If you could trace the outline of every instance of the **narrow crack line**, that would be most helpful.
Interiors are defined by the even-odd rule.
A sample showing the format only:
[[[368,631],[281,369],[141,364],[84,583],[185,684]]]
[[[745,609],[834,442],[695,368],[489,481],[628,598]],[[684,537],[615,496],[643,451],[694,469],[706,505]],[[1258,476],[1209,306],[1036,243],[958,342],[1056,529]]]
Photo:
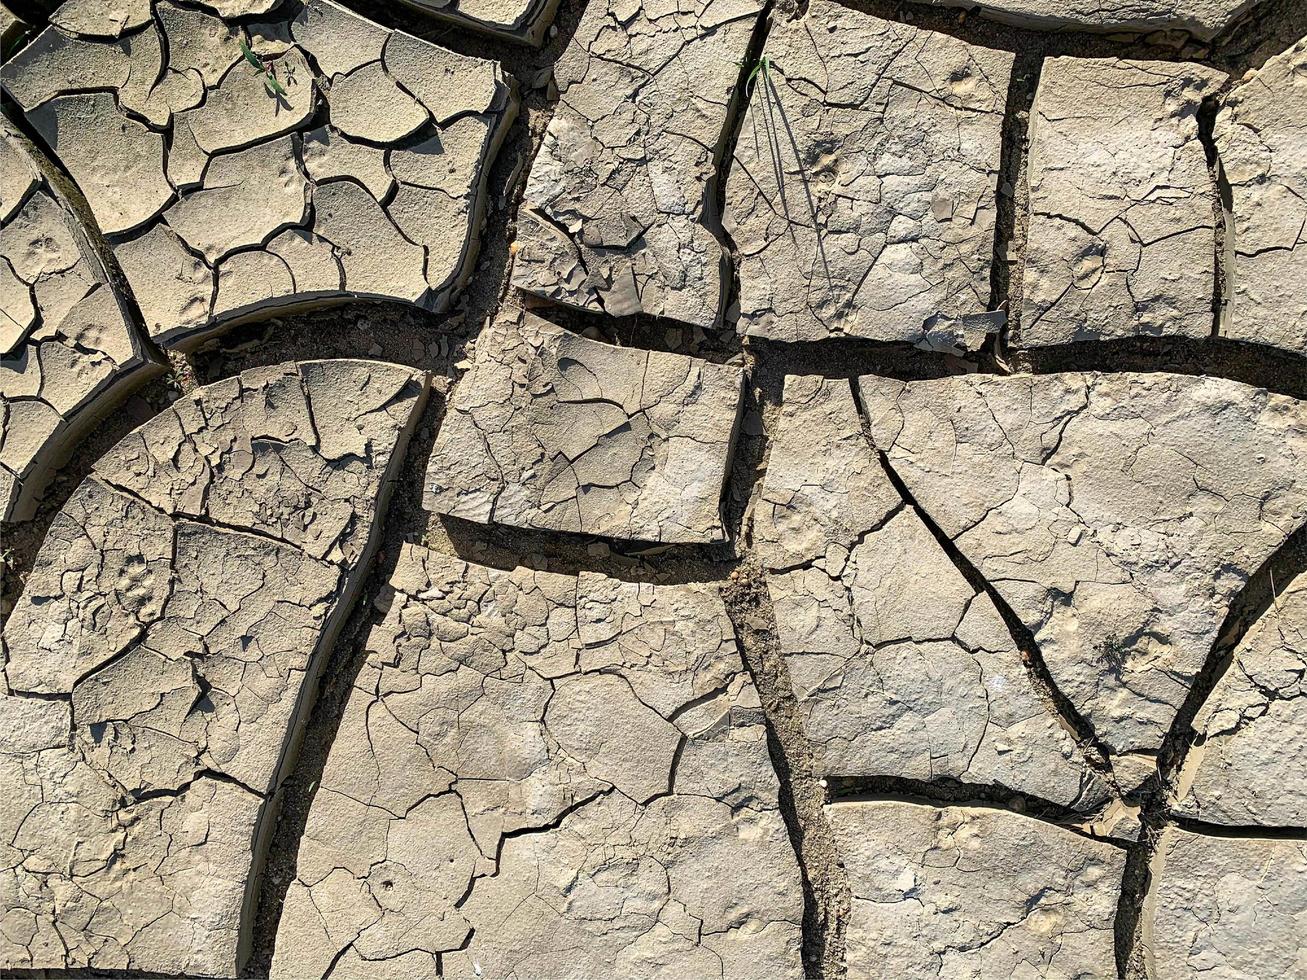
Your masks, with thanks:
[[[1228,80],[1218,90],[1204,98],[1196,116],[1198,137],[1203,147],[1211,184],[1214,235],[1212,313],[1211,337],[1218,337],[1227,333],[1234,289],[1235,251],[1236,247],[1232,188],[1226,175],[1215,140],[1214,130],[1217,116],[1224,100],[1233,86],[1233,80]]]
[[[1099,813],[1086,813],[1025,793],[992,784],[963,782],[950,777],[936,777],[926,780],[895,776],[828,776],[829,787],[828,794],[831,803],[894,801],[908,802],[942,808],[967,806],[1001,810],[1049,823],[1075,833],[1125,848],[1126,842],[1097,832],[1099,820],[1110,804],[1105,804]]]
[[[1139,337],[1078,342],[1041,348],[1019,348],[1011,354],[1023,373],[1042,375],[1069,372],[1091,373],[1157,372],[1222,378],[1302,400],[1307,400],[1307,356],[1263,345],[1231,340],[1223,336],[1198,339],[1174,337]]]
[[[604,342],[621,347],[691,356],[716,364],[739,361],[743,346],[733,332],[725,329],[706,332],[692,324],[674,318],[640,312],[620,317],[602,312],[570,306],[531,294],[520,294],[505,307],[519,302],[527,312],[571,333],[592,338],[597,334]],[[692,345],[686,342],[691,338],[695,341]]]
[[[999,177],[995,245],[991,275],[992,288],[990,309],[1007,311],[1006,329],[1000,334],[1000,343],[1015,343],[1020,341],[1024,295],[1024,270],[1027,250],[1030,207],[1029,167],[1030,163],[1030,132],[1034,100],[1042,74],[1044,56],[1042,52],[1021,50],[1016,53],[1009,84],[1008,99],[1003,126],[1003,162]]]
[[[1206,836],[1236,839],[1256,839],[1302,841],[1307,842],[1307,827],[1246,825],[1223,825],[1180,816],[1173,816],[1172,821],[1176,827],[1187,832]]]
[[[1021,50],[1015,57],[1010,75],[1003,123],[1000,163],[996,179],[996,214],[993,253],[991,261],[989,310],[1004,310],[1007,314],[1006,337],[1019,337],[1022,291],[1022,271],[1026,241],[1024,217],[1028,212],[1029,193],[1027,180],[1030,116],[1042,69],[1043,54],[1033,50]]]
[[[852,903],[852,894],[831,827],[823,810],[826,798],[824,781],[817,775],[801,712],[778,641],[776,622],[761,567],[750,557],[737,568],[722,591],[743,660],[759,694],[765,722],[769,754],[780,785],[779,801],[781,813],[798,860],[804,900],[802,953],[805,975],[816,980],[838,980],[845,976],[845,933]]]
[[[809,374],[835,378],[854,378],[868,373],[908,381],[929,380],[971,373],[1002,374],[1008,373],[989,353],[973,352],[966,357],[916,347],[907,341],[884,341],[845,336],[811,341],[781,341],[758,337],[745,337],[744,347],[761,362],[780,374]]]
[[[724,226],[727,187],[738,141],[756,89],[758,76],[753,76],[754,66],[760,62],[772,24],[772,17],[776,0],[766,0],[756,22],[738,72],[714,155],[714,172],[705,189],[705,223],[722,248],[723,262],[722,288],[718,313],[722,328],[734,337],[738,337],[739,298],[740,294],[739,251],[737,244]]]
[[[253,859],[241,907],[237,962],[242,975],[266,975],[285,897],[294,873],[268,874],[269,856],[275,847],[294,869],[306,823],[294,818],[283,826],[282,813],[286,793],[303,782],[300,749],[307,733],[333,741],[364,655],[341,662],[354,653],[354,646],[340,641],[344,635],[357,636],[375,612],[371,599],[380,594],[398,557],[398,549],[379,560],[387,534],[386,521],[412,493],[416,473],[418,498],[429,445],[411,445],[430,414],[443,407],[428,400],[429,385],[423,385],[405,429],[399,435],[379,485],[372,525],[363,549],[328,621],[323,625],[301,685],[294,716],[283,741],[274,771],[271,799],[260,809],[253,835]],[[321,774],[321,768],[314,768],[306,802],[310,805]],[[324,678],[331,679],[334,696],[319,701]]]
[[[1087,763],[1104,777],[1112,787],[1117,788],[1109,751],[1088,722],[1056,683],[1031,632],[999,592],[978,570],[919,503],[891,464],[886,453],[874,447],[870,423],[856,382],[851,382],[851,389],[868,444],[875,453],[888,479],[903,500],[912,507],[953,564],[977,593],[984,593],[998,610],[1013,640],[1020,652],[1031,682],[1078,744]]]
[[[1114,919],[1114,953],[1118,977],[1147,977],[1148,973],[1142,964],[1142,951],[1140,947],[1143,906],[1149,888],[1153,847],[1153,831],[1145,826],[1139,840],[1129,847]]]
[[[1259,68],[1268,60],[1283,53],[1307,33],[1307,5],[1300,0],[1263,0],[1250,6],[1209,43],[1218,60],[1225,63],[1232,77],[1237,78],[1249,70]]]

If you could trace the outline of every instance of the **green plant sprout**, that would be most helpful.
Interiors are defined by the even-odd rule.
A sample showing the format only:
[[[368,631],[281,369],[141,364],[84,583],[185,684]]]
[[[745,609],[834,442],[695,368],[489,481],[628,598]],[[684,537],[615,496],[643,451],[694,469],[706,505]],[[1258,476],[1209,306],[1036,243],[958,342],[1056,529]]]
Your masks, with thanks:
[[[242,39],[238,42],[244,58],[257,70],[262,74],[265,87],[269,93],[275,97],[286,97],[287,91],[275,76],[275,67],[270,68],[263,61]]]
[[[770,65],[770,59],[768,55],[764,55],[754,62],[750,71],[744,80],[744,84],[746,88],[754,82],[761,73],[765,83],[770,81],[769,71]],[[736,62],[737,67],[744,69],[749,63],[747,58],[742,58]]]

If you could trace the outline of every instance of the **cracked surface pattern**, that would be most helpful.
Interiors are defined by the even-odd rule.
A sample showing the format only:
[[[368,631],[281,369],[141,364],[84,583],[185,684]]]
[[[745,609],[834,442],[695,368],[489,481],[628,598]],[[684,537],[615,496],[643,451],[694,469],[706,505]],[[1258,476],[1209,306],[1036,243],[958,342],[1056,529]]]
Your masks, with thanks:
[[[1214,824],[1307,827],[1307,572],[1294,579],[1243,638],[1228,669],[1206,701],[1194,726],[1204,740],[1188,754],[1176,812]]]
[[[722,313],[724,254],[712,228],[709,191],[732,92],[763,4],[758,0],[695,0],[679,7],[640,0],[598,0],[587,5],[575,34],[553,69],[560,98],[527,181],[512,281],[521,288],[561,303],[618,316],[640,313],[670,317],[702,327],[716,325]]]
[[[742,370],[677,354],[622,348],[574,334],[528,313],[506,312],[478,338],[475,363],[453,399],[427,469],[424,503],[428,510],[480,522],[644,540],[682,543],[720,540],[725,536],[719,505],[734,441],[742,389]]]
[[[781,426],[770,455],[757,526],[783,652],[820,772],[840,776],[893,776],[925,780],[941,777],[1006,786],[1065,806],[1089,809],[1105,802],[1106,789],[1055,716],[1040,703],[1013,639],[987,595],[977,594],[945,554],[913,508],[903,506],[860,430],[849,382],[807,377],[787,378]],[[789,546],[791,528],[818,528],[825,550],[796,555]]]
[[[1174,335],[1199,338],[1212,334],[1215,273],[1213,189],[1196,117],[1203,98],[1216,92],[1227,76],[1193,64],[1062,57],[1045,61],[1031,114],[1029,172],[1030,210],[1021,335],[1022,343],[1033,346],[1140,335]]]
[[[1307,38],[1271,60],[1227,96],[1215,122],[1215,142],[1231,193],[1234,229],[1231,280],[1232,293],[1222,332],[1232,338],[1274,345],[1301,354],[1307,354],[1307,43]]]
[[[39,494],[82,433],[136,387],[162,371],[142,345],[97,253],[93,250],[71,205],[49,182],[24,140],[5,121],[0,119],[0,522],[30,520]]]
[[[1002,326],[1002,314],[987,316],[1002,124],[1013,55],[849,10],[827,0],[813,0],[804,19],[778,21],[765,43],[766,70],[758,72],[728,181],[724,224],[739,253],[741,332],[780,341],[806,341],[841,335],[907,342],[934,349],[978,348],[986,331]]]
[[[364,361],[318,361],[256,369],[200,390],[132,433],[101,459],[56,519],[3,633],[5,689],[0,694],[0,764],[12,793],[0,813],[3,862],[0,883],[6,913],[0,933],[0,965],[7,969],[79,967],[233,976],[249,912],[250,883],[269,797],[285,774],[321,663],[367,571],[375,524],[425,393],[425,376],[410,369]]]
[[[835,803],[825,808],[841,846],[854,894],[848,930],[848,975],[852,977],[984,977],[1083,978],[1115,976],[1113,925],[1125,862],[1124,849],[1015,813],[972,807],[937,808],[905,801]]]
[[[715,586],[628,584],[593,573],[567,576],[521,568],[506,573],[407,545],[394,572],[385,620],[370,634],[368,659],[355,682],[313,804],[280,927],[272,974],[276,980],[325,976],[342,960],[408,958],[441,975],[524,977],[650,976],[799,977],[800,873],[777,807],[778,782],[769,759],[759,703]]]
[[[372,23],[327,0],[211,3],[221,16],[166,0],[146,4],[66,4],[51,26],[0,70],[4,89],[78,184],[125,274],[153,337],[164,346],[190,348],[226,324],[279,310],[353,297],[391,298],[442,311],[470,271],[482,213],[486,174],[516,108],[516,95],[498,64],[457,54]],[[275,7],[277,20],[249,21]]]
[[[394,0],[0,0],[0,774],[0,975],[305,980],[699,980],[1106,980],[1285,980],[1307,974],[1307,272],[1307,0]]]
[[[1196,976],[1217,980],[1298,976],[1307,958],[1307,848],[1305,841],[1223,837],[1192,834],[1171,826],[1164,831],[1152,866],[1152,886],[1144,912],[1145,943],[1152,975],[1160,980],[1184,980]]]
[[[1034,377],[974,377],[907,383],[863,376],[859,385],[876,445],[922,508],[1010,606],[1038,643],[1053,679],[1113,753],[1139,753],[1143,764],[1158,748],[1216,638],[1229,605],[1251,575],[1307,518],[1307,405],[1225,379],[1159,374],[1067,373]]]
[[[1184,31],[1199,39],[1210,39],[1230,26],[1242,15],[1255,8],[1263,0],[934,0],[940,4],[976,9],[997,20],[1034,28],[1104,31],[1146,31],[1175,30]]]

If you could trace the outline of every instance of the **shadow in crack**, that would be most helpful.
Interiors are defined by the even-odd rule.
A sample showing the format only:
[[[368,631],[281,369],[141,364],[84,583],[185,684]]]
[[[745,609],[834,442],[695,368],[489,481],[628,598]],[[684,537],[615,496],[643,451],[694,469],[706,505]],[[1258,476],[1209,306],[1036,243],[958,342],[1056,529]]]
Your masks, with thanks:
[[[1127,372],[1165,372],[1188,375],[1221,377],[1299,399],[1307,399],[1307,357],[1267,346],[1214,337],[1198,339],[1178,338],[1138,337],[1119,340],[1095,340],[1043,348],[1023,348],[1009,352],[1013,365],[1020,370],[1036,374],[1076,371]]]
[[[858,802],[892,800],[918,803],[937,807],[970,806],[1001,809],[1049,822],[1073,831],[1123,843],[1107,836],[1110,825],[1103,812],[1083,812],[997,784],[964,782],[950,777],[938,777],[928,780],[883,775],[854,777],[829,776],[827,795],[830,802]],[[1093,832],[1101,822],[1102,832]],[[1104,803],[1103,811],[1112,805]]]
[[[413,434],[384,519],[381,540],[363,588],[323,668],[295,766],[277,790],[276,817],[264,855],[254,922],[252,949],[241,976],[255,978],[268,976],[284,899],[296,873],[300,842],[307,824],[308,815],[353,684],[366,659],[368,634],[382,616],[390,579],[403,544],[421,538],[427,517],[421,509],[421,485],[425,464],[445,409],[444,398],[432,395]]]

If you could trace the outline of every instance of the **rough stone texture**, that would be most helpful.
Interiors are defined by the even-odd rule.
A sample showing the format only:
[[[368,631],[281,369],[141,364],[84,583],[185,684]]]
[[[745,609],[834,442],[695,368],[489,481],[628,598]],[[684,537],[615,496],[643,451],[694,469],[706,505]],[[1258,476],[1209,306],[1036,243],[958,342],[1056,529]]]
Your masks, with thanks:
[[[1226,672],[1208,698],[1194,725],[1203,741],[1187,755],[1176,811],[1214,824],[1307,827],[1307,576],[1305,572],[1283,589],[1274,604],[1246,634]]]
[[[706,542],[724,538],[720,501],[732,451],[741,400],[742,370],[681,355],[618,347],[574,334],[530,314],[507,311],[478,337],[474,366],[458,387],[428,465],[424,503],[428,510],[481,522],[671,543]]]
[[[1238,18],[1258,5],[1262,0],[968,0],[928,0],[934,4],[975,9],[994,19],[1022,26],[1038,28],[1120,32],[1124,31],[1147,32],[1166,30],[1184,31],[1199,39],[1207,40],[1222,32]]]
[[[973,977],[1102,978],[1116,976],[1113,942],[1114,921],[1125,863],[1125,850],[1057,826],[1001,810],[961,807],[942,809],[903,801],[836,803],[826,806],[853,889],[853,906],[847,929],[848,977]]]
[[[1278,346],[1307,355],[1307,38],[1273,59],[1232,91],[1217,117],[1214,132],[1219,158],[1232,192],[1233,244],[1229,273],[1232,296],[1221,332],[1229,337]]]
[[[137,430],[102,458],[56,519],[3,633],[6,687],[0,691],[0,758],[8,798],[0,813],[0,892],[6,912],[0,932],[0,968],[98,968],[235,976],[240,936],[251,927],[251,867],[267,833],[268,799],[286,774],[321,663],[368,570],[377,521],[425,395],[425,376],[410,369],[363,361],[318,361],[256,369],[202,389]]]
[[[7,57],[9,53],[10,46],[18,41],[27,28],[27,23],[20,18],[4,3],[0,1],[0,46]]]
[[[68,201],[48,182],[29,146],[6,122],[0,119],[0,523],[30,520],[40,492],[84,431],[142,383],[163,371],[145,349]]]
[[[461,27],[469,27],[511,40],[537,45],[541,43],[554,18],[560,0],[451,0],[401,0],[406,4],[427,14]]]
[[[945,349],[980,346],[988,322],[996,330],[1002,315],[987,317],[1002,123],[1013,56],[940,34],[875,18],[824,0],[813,0],[802,20],[778,20],[766,42],[767,67],[757,75],[728,182],[724,223],[740,254],[740,329],[748,334],[786,342],[846,335]]]
[[[431,976],[433,955],[440,955],[444,975],[512,977],[674,976],[799,977],[801,894],[798,867],[777,806],[778,783],[768,755],[757,695],[741,662],[722,603],[713,586],[628,584],[593,573],[572,577],[520,568],[505,573],[406,545],[394,574],[388,612],[369,640],[369,658],[355,682],[310,813],[279,929],[272,975],[279,980],[324,977],[337,957],[412,958]]]
[[[1088,766],[1058,718],[1041,704],[1012,638],[991,600],[971,588],[912,508],[903,506],[860,429],[849,381],[788,377],[779,432],[771,451],[755,527],[779,629],[779,639],[820,773],[842,776],[947,777],[975,783],[1003,785],[1065,806],[1091,808],[1104,802],[1107,789]]]
[[[1230,602],[1251,575],[1307,518],[1307,405],[1224,379],[1157,374],[1065,374],[1035,377],[969,377],[911,383],[866,377],[859,381],[874,440],[920,506],[996,589],[1033,634],[1055,682],[1113,752],[1155,753],[1212,647]]]
[[[1021,343],[1032,346],[1140,335],[1210,336],[1213,325],[1213,297],[1216,286],[1213,190],[1196,117],[1203,98],[1215,92],[1227,76],[1193,64],[1061,57],[1045,60],[1031,115],[1029,173],[1029,230],[1025,264]]]
[[[758,0],[695,0],[681,8],[637,0],[598,0],[587,5],[575,34],[554,68],[560,100],[531,169],[519,226],[513,280],[519,287],[562,303],[619,316],[640,312],[670,317],[706,328],[718,322],[722,313],[724,253],[712,227],[710,184],[732,92],[762,5]]]
[[[1197,835],[1170,826],[1163,832],[1152,867],[1152,886],[1144,909],[1144,937],[1151,975],[1159,980],[1187,980],[1197,975],[1210,980],[1237,980],[1300,976],[1307,961],[1307,843],[1301,840],[1275,840]]]
[[[277,6],[275,22],[231,21],[231,16],[266,13],[272,2],[210,4],[228,19],[165,0],[144,4],[78,4],[3,68],[3,86],[84,191],[101,230],[108,236],[154,338],[168,346],[189,348],[229,323],[279,310],[356,296],[402,300],[442,311],[470,271],[479,232],[488,169],[516,109],[516,95],[501,68],[378,26],[326,0],[290,0]],[[131,31],[139,7],[148,16]],[[395,180],[374,180],[389,167]]]

